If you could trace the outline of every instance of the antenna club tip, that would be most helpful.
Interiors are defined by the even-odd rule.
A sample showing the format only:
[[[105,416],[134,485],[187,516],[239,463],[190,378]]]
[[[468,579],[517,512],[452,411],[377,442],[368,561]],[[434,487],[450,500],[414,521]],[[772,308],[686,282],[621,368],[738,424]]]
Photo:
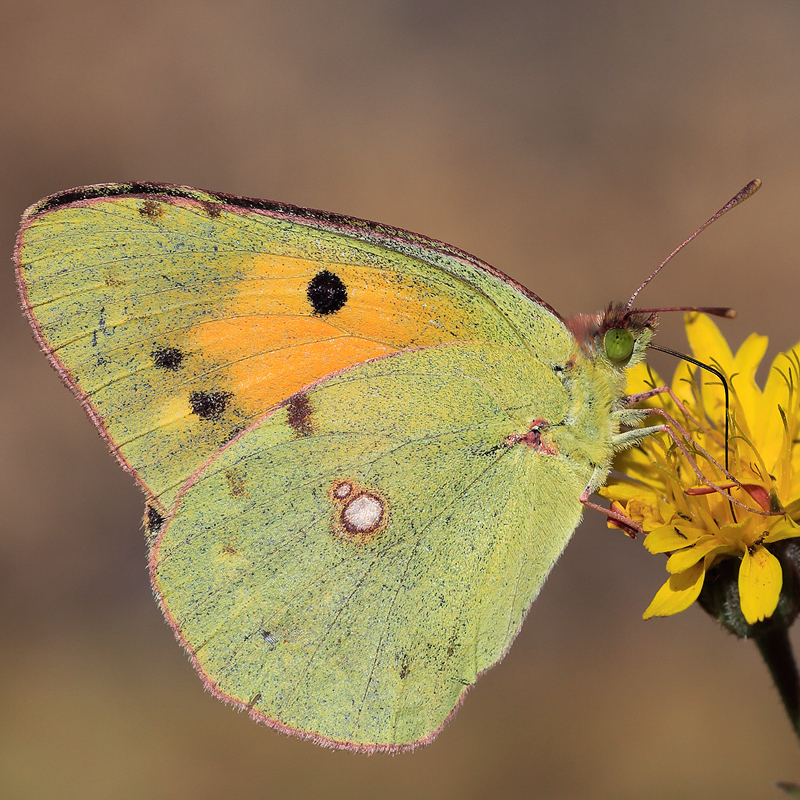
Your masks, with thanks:
[[[706,313],[715,316],[727,319],[734,319],[738,315],[734,308],[724,307],[705,308],[701,307],[694,310]]]
[[[740,193],[740,199],[743,200],[748,198],[761,188],[762,182],[760,178],[755,178],[745,186]]]

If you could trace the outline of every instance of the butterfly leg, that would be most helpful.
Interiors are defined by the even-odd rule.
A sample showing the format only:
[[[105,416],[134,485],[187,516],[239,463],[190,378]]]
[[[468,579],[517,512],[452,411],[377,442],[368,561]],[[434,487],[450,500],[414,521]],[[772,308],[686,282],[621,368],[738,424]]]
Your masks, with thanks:
[[[681,451],[692,469],[703,484],[722,495],[732,503],[752,513],[764,516],[769,516],[781,513],[777,511],[771,512],[749,506],[736,499],[726,490],[706,477],[700,469],[695,459],[689,452],[685,445],[685,441],[693,441],[688,433],[663,409],[650,409],[650,413],[658,414],[667,418],[667,423],[656,426],[651,426],[649,430],[656,432],[662,432],[667,434]],[[701,447],[697,443],[693,442],[695,448],[730,478],[738,487],[743,488],[740,482],[719,464]]]
[[[670,387],[666,386],[660,386],[646,391],[626,396],[623,400],[625,406],[628,407],[656,396],[663,394],[667,394],[676,405],[684,416],[698,427],[709,432],[705,426],[698,422]]]
[[[579,498],[581,503],[586,507],[599,512],[607,517],[628,536],[632,539],[636,539],[638,534],[645,534],[640,525],[625,515],[611,508],[606,508],[597,504],[592,502],[588,499],[592,492],[591,492],[588,486]]]
[[[648,428],[638,428],[618,434],[614,439],[614,446],[617,451],[637,444],[645,431],[654,432],[664,432],[670,435],[686,456],[692,466],[693,470],[704,483],[708,484],[707,479],[701,474],[694,458],[690,457],[685,449],[677,438],[676,431],[682,438],[683,442],[692,442],[696,450],[727,476],[731,480],[738,485],[738,481],[703,448],[698,444],[684,427],[671,415],[664,408],[655,408],[635,409],[626,407],[616,412],[620,424],[632,426],[638,424],[651,414],[658,415],[664,417],[669,428],[661,426],[652,426]],[[661,392],[657,389],[647,392],[629,396],[624,399],[625,405],[645,399]],[[686,410],[684,414],[700,428],[704,427],[693,419]],[[678,404],[683,406],[667,387],[658,387],[668,391]],[[637,432],[641,435],[636,436]]]
[[[696,450],[704,456],[731,480],[738,488],[743,488],[740,483],[728,470],[723,467],[682,428],[675,418],[663,409],[642,409],[647,413],[659,414],[664,417],[671,428],[664,426],[660,428],[670,436],[686,457],[693,470],[710,491],[716,491],[725,495],[727,499],[745,509],[756,513],[765,514],[736,500],[724,489],[731,488],[717,485],[710,481],[701,473],[695,459],[691,457],[676,436],[674,431],[678,431],[685,442],[692,441]],[[715,432],[697,421],[675,394],[670,387],[662,386],[647,391],[627,396],[624,400],[626,406],[645,400],[660,394],[667,393],[688,420],[692,422],[699,428],[711,435]],[[633,411],[636,409],[626,409],[623,411]],[[623,419],[623,424],[628,424],[627,420]]]
[[[720,486],[707,479],[698,466],[696,461],[688,452],[683,443],[692,441],[695,449],[721,471],[739,488],[744,488],[738,480],[693,439],[689,433],[664,409],[657,408],[641,409],[624,408],[620,413],[620,421],[624,424],[631,424],[628,418],[629,413],[635,411],[643,411],[647,414],[658,414],[666,419],[667,425],[650,427],[652,431],[661,431],[670,436],[686,458],[695,473],[706,486],[709,491],[715,491],[722,494],[734,504],[754,513],[764,515],[778,512],[767,512],[747,506],[734,498],[726,491],[727,487]],[[699,428],[710,434],[714,433],[694,418],[670,387],[662,386],[625,397],[623,401],[626,407],[661,394],[667,393],[688,420],[692,422]],[[676,431],[681,435],[683,442],[678,438]]]
[[[641,420],[645,416],[652,414],[664,417],[666,422],[660,425],[638,428],[622,432],[615,437],[613,442],[615,450],[621,450],[635,445],[646,435],[659,432],[667,434],[679,449],[700,481],[712,490],[721,494],[732,503],[744,509],[760,515],[769,515],[762,510],[750,507],[735,498],[722,487],[708,479],[703,473],[693,455],[689,451],[685,443],[692,442],[694,449],[727,476],[735,484],[741,488],[741,483],[721,465],[703,448],[699,445],[674,417],[665,410],[660,408],[648,409],[624,409],[618,412],[621,424],[631,424]]]
[[[637,535],[645,533],[640,525],[622,513],[612,508],[606,508],[590,501],[589,497],[601,486],[605,483],[608,470],[597,465],[594,470],[591,480],[579,498],[580,502],[586,507],[599,512],[607,517],[628,536],[635,539]],[[634,446],[647,436],[659,431],[659,427],[648,427],[644,428],[636,428],[617,434],[613,440],[614,449],[618,451]],[[641,409],[630,409],[619,412],[622,424],[635,424],[643,419],[647,412],[643,414]]]

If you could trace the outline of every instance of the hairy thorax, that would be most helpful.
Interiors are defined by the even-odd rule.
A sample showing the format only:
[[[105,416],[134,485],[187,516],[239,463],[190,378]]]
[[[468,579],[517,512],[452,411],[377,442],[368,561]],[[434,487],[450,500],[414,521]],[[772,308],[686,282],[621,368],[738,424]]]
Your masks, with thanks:
[[[569,398],[569,408],[563,424],[552,430],[553,439],[562,454],[583,462],[588,461],[592,466],[609,467],[614,450],[613,441],[620,428],[619,412],[625,392],[626,372],[612,366],[596,354],[588,354],[578,348],[562,376]]]

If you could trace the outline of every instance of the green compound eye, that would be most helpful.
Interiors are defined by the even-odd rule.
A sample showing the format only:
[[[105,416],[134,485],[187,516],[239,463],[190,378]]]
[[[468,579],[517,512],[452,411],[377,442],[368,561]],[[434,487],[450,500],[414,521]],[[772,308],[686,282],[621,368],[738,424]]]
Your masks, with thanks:
[[[622,363],[627,361],[633,352],[635,340],[633,335],[629,330],[620,328],[612,328],[607,331],[604,336],[604,345],[607,357],[614,363]]]

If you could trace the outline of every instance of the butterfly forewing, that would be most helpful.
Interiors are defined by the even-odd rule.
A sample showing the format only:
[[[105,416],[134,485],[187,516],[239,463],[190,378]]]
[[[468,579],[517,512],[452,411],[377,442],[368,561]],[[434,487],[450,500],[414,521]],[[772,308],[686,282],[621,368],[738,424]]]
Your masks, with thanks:
[[[217,449],[274,406],[320,378],[353,365],[402,350],[453,341],[514,343],[535,353],[539,348],[557,361],[566,357],[573,343],[556,316],[479,262],[444,246],[410,234],[392,236],[378,226],[261,204],[248,207],[244,201],[173,187],[139,185],[135,194],[126,194],[121,186],[93,187],[44,201],[27,213],[18,241],[17,258],[21,294],[38,336],[60,373],[81,399],[121,459],[165,510],[170,507],[180,486]]]

